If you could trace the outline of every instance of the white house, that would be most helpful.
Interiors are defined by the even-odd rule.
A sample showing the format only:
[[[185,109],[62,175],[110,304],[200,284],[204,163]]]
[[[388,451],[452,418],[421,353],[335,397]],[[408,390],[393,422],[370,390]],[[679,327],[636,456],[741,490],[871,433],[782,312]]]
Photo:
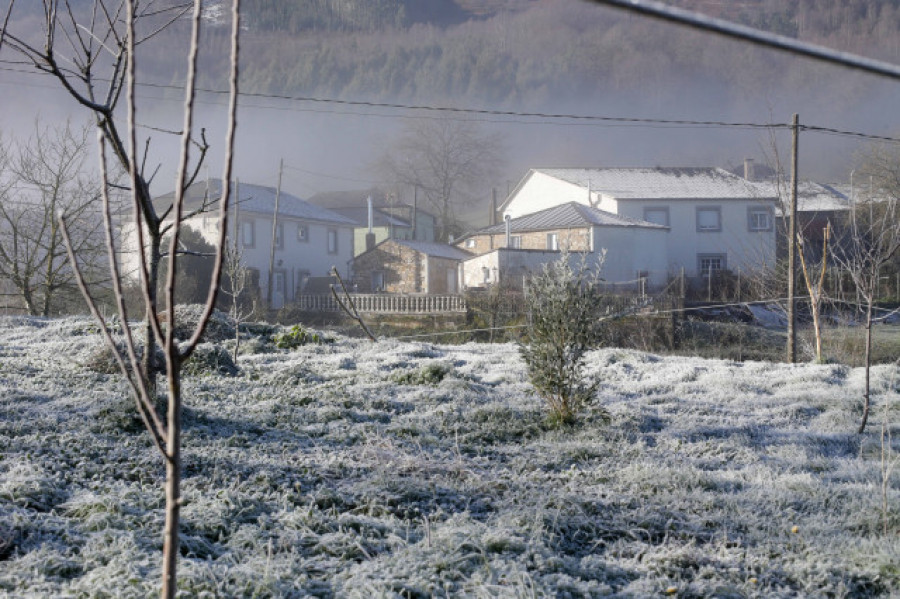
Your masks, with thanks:
[[[572,202],[601,209],[619,216],[659,224],[668,228],[663,269],[668,274],[676,274],[683,268],[687,276],[700,276],[718,269],[753,270],[774,265],[776,252],[775,209],[778,199],[770,187],[745,179],[719,168],[543,168],[530,170],[500,208],[500,213],[513,219],[551,207]],[[659,266],[658,260],[647,264],[643,270],[653,270]]]
[[[608,283],[632,284],[643,278],[652,287],[660,287],[666,283],[666,247],[668,240],[668,227],[662,225],[609,213],[594,207],[572,201],[511,219],[507,222],[482,229],[466,235],[456,243],[457,247],[477,255],[463,263],[463,282],[466,287],[477,287],[509,281],[518,284],[525,273],[537,271],[545,263],[558,259],[560,251],[564,249],[587,259],[591,266],[606,252],[601,277]]]
[[[348,273],[349,263],[353,256],[353,230],[357,223],[346,217],[314,205],[283,191],[279,195],[275,234],[274,260],[271,259],[276,188],[240,183],[232,200],[229,216],[229,242],[238,233],[243,262],[254,275],[251,279],[258,280],[260,297],[268,300],[270,268],[272,262],[272,301],[268,304],[276,309],[293,300],[302,292],[304,284],[309,277],[325,277],[334,266],[342,273]],[[219,222],[216,203],[221,193],[221,179],[211,179],[190,185],[185,197],[185,211],[195,211],[202,206],[205,198],[212,202],[211,208],[188,219],[184,224],[197,231],[210,243],[217,241]],[[123,246],[133,248],[126,256],[125,262],[131,272],[136,272],[136,255],[133,235],[125,228]],[[159,211],[173,204],[174,194],[169,193],[153,200]]]

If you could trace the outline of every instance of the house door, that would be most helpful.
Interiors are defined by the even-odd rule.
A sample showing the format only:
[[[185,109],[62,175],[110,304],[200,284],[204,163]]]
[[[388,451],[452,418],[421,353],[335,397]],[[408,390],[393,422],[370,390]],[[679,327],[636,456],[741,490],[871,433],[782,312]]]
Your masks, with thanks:
[[[285,298],[285,285],[286,279],[284,270],[277,270],[273,272],[272,298],[271,305],[273,309],[279,309],[284,306]]]
[[[456,294],[458,289],[457,288],[457,271],[454,269],[447,269],[446,274],[446,284],[447,293],[452,294]]]

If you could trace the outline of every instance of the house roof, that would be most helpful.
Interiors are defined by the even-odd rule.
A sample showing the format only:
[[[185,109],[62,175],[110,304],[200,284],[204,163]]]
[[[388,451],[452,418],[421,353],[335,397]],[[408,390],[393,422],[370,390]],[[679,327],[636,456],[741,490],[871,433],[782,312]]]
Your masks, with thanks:
[[[355,221],[334,211],[314,205],[282,190],[279,199],[279,215],[307,220],[351,226],[355,226]],[[241,212],[252,212],[270,216],[274,212],[276,188],[243,183],[239,184],[239,208]],[[208,191],[213,200],[221,193],[222,183],[220,179],[210,179],[194,183],[188,189],[186,195],[186,208],[190,209],[198,207]],[[170,192],[154,199],[154,204],[158,210],[166,209],[174,200],[174,192]]]
[[[451,245],[443,243],[395,239],[389,240],[397,244],[414,250],[427,256],[460,260],[464,260],[472,256],[470,253]]]
[[[374,205],[378,206],[387,204],[384,200],[385,193],[377,188],[368,188],[370,189],[320,192],[313,195],[308,198],[309,202],[316,205],[332,209],[340,208],[365,207],[367,202],[367,197],[372,197]]]
[[[664,200],[693,199],[744,199],[749,198],[774,199],[770,189],[756,182],[746,180],[720,168],[710,167],[610,167],[606,168],[543,168],[531,169],[503,205],[504,209],[516,193],[536,172],[621,200],[655,199]]]
[[[510,220],[510,231],[516,233],[583,227],[597,226],[606,227],[636,227],[654,229],[669,229],[662,225],[618,215],[576,202],[569,202]],[[464,237],[482,234],[501,234],[506,232],[506,223],[501,223],[472,232]]]
[[[355,222],[357,227],[364,227],[368,226],[368,208],[365,206],[361,207],[355,207],[333,208],[331,210],[348,218]],[[386,213],[376,208],[373,211],[373,216],[374,226],[379,227],[395,226],[408,228],[412,226],[408,221]]]
[[[846,211],[850,209],[850,200],[847,193],[834,186],[808,181],[798,182],[797,205],[798,212],[817,212]],[[790,188],[786,186],[779,190],[778,185],[773,182],[767,182],[775,194],[783,197],[783,203],[789,201]],[[779,215],[781,211],[779,205],[778,209]]]

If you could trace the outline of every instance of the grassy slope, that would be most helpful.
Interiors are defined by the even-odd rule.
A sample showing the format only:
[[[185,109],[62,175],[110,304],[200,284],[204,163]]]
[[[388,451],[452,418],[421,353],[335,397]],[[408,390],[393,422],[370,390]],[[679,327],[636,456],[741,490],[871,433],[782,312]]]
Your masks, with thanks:
[[[878,435],[854,436],[862,373],[844,367],[724,362],[603,349],[590,355],[589,375],[604,380],[598,400],[613,416],[605,426],[592,405],[574,430],[545,430],[541,402],[530,395],[514,345],[437,346],[386,340],[378,344],[342,339],[335,344],[241,357],[242,377],[200,376],[187,380],[185,495],[181,588],[193,596],[400,596],[652,596],[674,586],[681,596],[896,596],[900,591],[900,473],[890,482],[890,535],[881,535]],[[77,595],[148,596],[157,585],[162,523],[161,462],[130,412],[130,401],[118,376],[97,374],[81,366],[100,342],[88,320],[0,320],[0,594],[19,597]],[[897,369],[876,368],[877,401],[897,397]],[[438,384],[426,384],[426,373],[448,373]]]

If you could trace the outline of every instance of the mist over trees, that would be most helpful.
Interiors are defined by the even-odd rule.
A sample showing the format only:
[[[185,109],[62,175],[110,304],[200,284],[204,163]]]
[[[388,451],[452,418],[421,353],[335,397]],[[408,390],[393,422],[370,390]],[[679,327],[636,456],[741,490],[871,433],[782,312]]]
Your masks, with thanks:
[[[510,107],[598,97],[613,91],[653,95],[652,87],[677,83],[716,88],[728,103],[739,103],[749,89],[791,88],[811,85],[822,88],[823,101],[846,107],[860,94],[830,88],[825,77],[819,78],[808,62],[799,62],[771,52],[762,60],[743,45],[628,15],[590,3],[559,0],[494,3],[458,2],[469,9],[469,19],[459,23],[460,6],[454,11],[444,3],[431,8],[431,22],[415,17],[416,3],[398,0],[340,3],[327,0],[296,0],[292,3],[263,3],[258,0],[248,3],[252,34],[246,37],[248,51],[247,86],[258,92],[307,94],[331,97],[383,100],[400,98],[421,103],[445,98]],[[748,25],[882,59],[895,60],[900,56],[900,5],[896,1],[848,2],[829,0],[786,2],[764,0],[735,3],[712,3],[701,0],[682,0],[671,4],[701,10]]]

